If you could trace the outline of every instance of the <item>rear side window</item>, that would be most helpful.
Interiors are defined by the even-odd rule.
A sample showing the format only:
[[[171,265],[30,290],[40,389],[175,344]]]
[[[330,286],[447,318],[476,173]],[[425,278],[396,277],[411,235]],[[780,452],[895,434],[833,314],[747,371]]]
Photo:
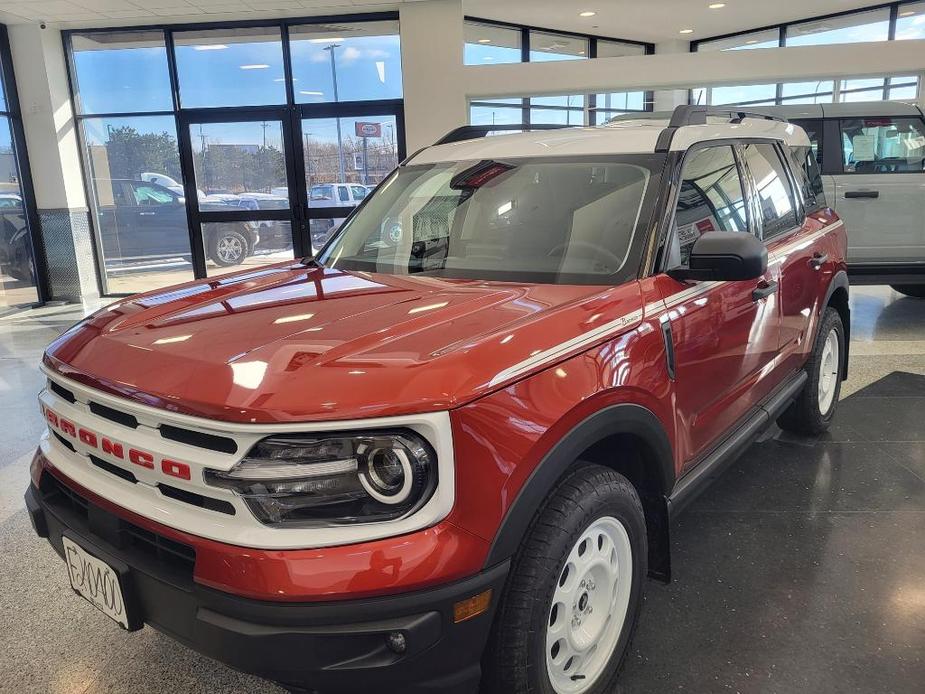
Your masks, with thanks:
[[[799,127],[803,128],[810,140],[812,154],[817,164],[821,166],[822,154],[823,122],[818,119],[813,119],[809,120],[793,120],[792,122]]]
[[[685,160],[682,171],[682,180],[675,215],[675,231],[668,255],[667,264],[668,268],[686,265],[693,245],[702,234],[709,231],[748,232],[749,228],[743,189],[733,150],[730,146],[714,146],[695,150]]]
[[[349,192],[346,186],[339,186],[337,187],[339,199],[342,202],[349,202],[350,200]]]
[[[797,184],[801,190],[806,213],[812,213],[827,206],[825,198],[823,181],[817,160],[811,148],[805,147],[791,147],[787,149],[792,159],[793,165],[792,169],[797,180]]]
[[[925,168],[925,126],[921,119],[908,117],[868,117],[856,119],[841,119],[840,126],[844,169],[845,173],[895,173],[922,172]]]
[[[776,148],[772,144],[762,143],[748,143],[743,148],[745,160],[755,184],[761,210],[763,233],[764,238],[769,238],[792,229],[797,225],[797,218],[793,196],[785,165],[778,155]]]

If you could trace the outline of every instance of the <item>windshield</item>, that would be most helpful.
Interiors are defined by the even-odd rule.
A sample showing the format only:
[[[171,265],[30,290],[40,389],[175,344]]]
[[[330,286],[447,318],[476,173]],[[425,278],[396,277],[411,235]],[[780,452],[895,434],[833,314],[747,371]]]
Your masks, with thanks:
[[[611,284],[635,277],[638,267],[640,227],[647,222],[664,157],[660,155],[618,155],[606,157],[491,160],[442,163],[402,167],[392,174],[345,225],[317,259],[323,264],[335,268],[395,274],[420,274],[440,277],[580,284]]]

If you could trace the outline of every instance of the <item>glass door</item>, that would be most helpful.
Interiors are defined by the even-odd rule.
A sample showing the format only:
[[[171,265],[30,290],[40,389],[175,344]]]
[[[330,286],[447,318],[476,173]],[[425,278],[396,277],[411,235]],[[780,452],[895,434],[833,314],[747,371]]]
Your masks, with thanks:
[[[403,116],[400,105],[384,108],[378,104],[372,109],[364,105],[339,104],[334,108],[303,105],[300,122],[300,170],[305,187],[301,202],[304,206],[303,217],[307,220],[308,234],[306,248],[310,245],[312,253],[316,252],[340,226],[344,220],[398,164],[404,156]]]
[[[291,120],[283,108],[181,113],[181,148],[186,170],[195,173],[184,187],[192,233],[194,261],[198,276],[210,277],[287,260],[311,253],[303,245],[300,230],[303,211],[291,193],[297,189],[292,143]]]

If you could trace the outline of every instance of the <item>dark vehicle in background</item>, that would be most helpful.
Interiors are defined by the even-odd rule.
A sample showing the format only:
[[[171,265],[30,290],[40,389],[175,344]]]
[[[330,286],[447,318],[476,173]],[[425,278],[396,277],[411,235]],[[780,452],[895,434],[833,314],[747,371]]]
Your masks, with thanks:
[[[256,248],[257,252],[287,249],[291,248],[292,242],[291,223],[278,220],[262,220],[254,223],[257,227],[259,238]],[[239,194],[236,206],[242,209],[251,211],[266,210],[287,210],[291,207],[286,196],[269,193],[248,193]]]
[[[104,258],[119,258],[119,266],[180,257],[191,261],[188,224],[184,198],[174,191],[153,182],[124,179],[95,179],[98,204],[98,229]],[[225,224],[208,225],[204,242],[206,257],[218,266],[227,267],[239,264],[253,252],[259,240],[259,231],[256,223],[236,222]],[[217,202],[200,201],[200,210],[226,210],[230,205]]]
[[[7,275],[17,280],[31,283],[35,282],[32,256],[30,246],[30,242],[23,203],[21,196],[14,193],[0,193],[0,275]]]

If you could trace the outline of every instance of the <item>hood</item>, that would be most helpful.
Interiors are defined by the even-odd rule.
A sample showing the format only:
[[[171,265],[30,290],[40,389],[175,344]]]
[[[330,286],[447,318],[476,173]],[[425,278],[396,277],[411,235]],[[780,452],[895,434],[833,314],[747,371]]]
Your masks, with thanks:
[[[320,268],[296,262],[140,295],[105,308],[67,332],[49,346],[44,361],[49,368],[84,384],[146,404],[186,414],[237,422],[282,422],[377,417],[453,408],[504,385],[504,373],[515,365],[640,308],[637,283],[614,288],[524,284],[373,274]]]

